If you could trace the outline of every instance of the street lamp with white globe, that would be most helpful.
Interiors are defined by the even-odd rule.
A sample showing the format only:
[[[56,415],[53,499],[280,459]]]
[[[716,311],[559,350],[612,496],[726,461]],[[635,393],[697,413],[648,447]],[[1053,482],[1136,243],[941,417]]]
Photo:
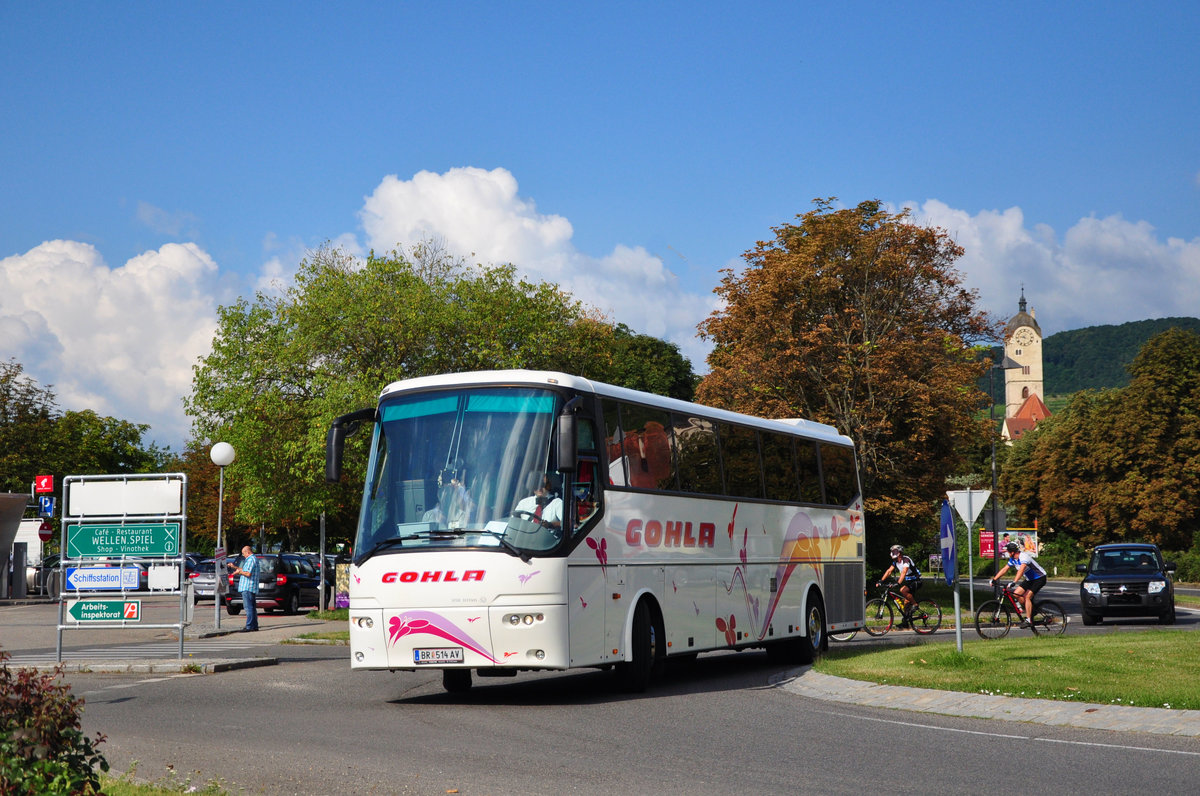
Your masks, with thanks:
[[[210,456],[213,463],[219,467],[219,483],[218,516],[216,539],[216,551],[219,555],[222,548],[222,542],[221,538],[223,517],[223,480],[224,468],[232,463],[235,458],[235,449],[227,442],[218,442],[211,447]],[[220,628],[220,613],[221,603],[220,596],[223,591],[220,587],[225,573],[221,571],[225,558],[221,557],[214,560],[214,622],[216,629]]]

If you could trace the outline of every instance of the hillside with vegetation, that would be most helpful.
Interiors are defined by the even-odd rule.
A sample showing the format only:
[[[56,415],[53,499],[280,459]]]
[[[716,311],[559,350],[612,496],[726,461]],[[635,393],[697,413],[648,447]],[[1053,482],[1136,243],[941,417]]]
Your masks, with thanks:
[[[1046,396],[1067,396],[1081,390],[1126,387],[1130,382],[1130,375],[1127,369],[1143,346],[1151,338],[1170,328],[1177,328],[1200,333],[1200,318],[1175,317],[1132,322],[1116,325],[1095,326],[1056,333],[1045,338],[1043,344],[1044,387]]]

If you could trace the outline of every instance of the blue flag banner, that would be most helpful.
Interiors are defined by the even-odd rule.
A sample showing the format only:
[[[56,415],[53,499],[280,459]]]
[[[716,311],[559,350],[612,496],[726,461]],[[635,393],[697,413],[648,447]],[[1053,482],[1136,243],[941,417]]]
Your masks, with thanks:
[[[948,500],[943,500],[941,508],[940,530],[942,565],[947,585],[953,585],[956,575],[956,540],[954,516]]]

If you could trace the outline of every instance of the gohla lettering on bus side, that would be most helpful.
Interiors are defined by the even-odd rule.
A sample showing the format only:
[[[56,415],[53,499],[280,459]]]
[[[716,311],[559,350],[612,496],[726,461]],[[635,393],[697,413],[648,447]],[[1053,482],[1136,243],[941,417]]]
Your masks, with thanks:
[[[714,547],[716,524],[702,521],[694,528],[691,521],[670,521],[631,519],[627,525],[625,535],[627,544],[632,547],[642,546],[651,547]]]

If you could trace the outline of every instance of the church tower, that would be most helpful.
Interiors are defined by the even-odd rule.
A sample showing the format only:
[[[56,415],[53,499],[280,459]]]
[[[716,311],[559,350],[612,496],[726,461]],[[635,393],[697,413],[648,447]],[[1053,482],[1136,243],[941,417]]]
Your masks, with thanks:
[[[1005,418],[1013,418],[1031,396],[1037,396],[1037,401],[1044,404],[1042,332],[1033,314],[1026,312],[1027,304],[1022,287],[1019,303],[1019,312],[1011,318],[1006,326],[1004,334],[1005,355],[1022,367],[1005,370]]]

